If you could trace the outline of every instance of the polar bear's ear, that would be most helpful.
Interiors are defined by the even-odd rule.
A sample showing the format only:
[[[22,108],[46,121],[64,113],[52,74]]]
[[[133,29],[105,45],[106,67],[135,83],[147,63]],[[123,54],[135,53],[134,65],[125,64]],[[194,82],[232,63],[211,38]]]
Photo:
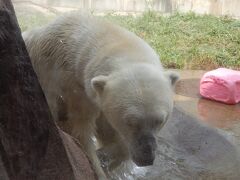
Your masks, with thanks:
[[[104,90],[104,86],[106,85],[107,80],[107,76],[99,75],[101,76],[98,76],[94,77],[91,81],[91,85],[94,90],[99,93],[100,93]]]
[[[174,86],[179,79],[179,74],[175,72],[171,71],[166,71],[168,72],[165,72],[166,77],[170,79],[171,85]]]

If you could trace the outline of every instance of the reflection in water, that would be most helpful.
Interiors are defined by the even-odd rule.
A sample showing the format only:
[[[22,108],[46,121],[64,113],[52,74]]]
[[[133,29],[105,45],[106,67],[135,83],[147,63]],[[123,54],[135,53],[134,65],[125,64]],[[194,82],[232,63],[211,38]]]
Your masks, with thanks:
[[[221,103],[208,100],[204,99],[199,99],[198,104],[198,112],[202,120],[207,122],[212,125],[219,128],[227,128],[230,126],[231,126],[236,123],[240,123],[240,105],[226,105]]]
[[[199,85],[200,79],[198,78],[194,78],[196,79],[187,79],[181,80],[177,83],[175,88],[178,95],[185,96],[185,97],[198,98],[200,97],[199,90],[200,83]]]
[[[202,120],[215,127],[222,128],[227,128],[237,123],[240,123],[240,104],[236,105],[227,105],[222,103],[200,98],[199,91],[199,86],[200,78],[196,78],[192,79],[184,79],[178,82],[176,86],[176,90],[177,94],[175,100],[176,98],[176,103],[177,107],[181,108],[182,111],[186,112],[199,119]],[[201,76],[202,72],[200,72]],[[196,77],[196,72],[195,75]]]

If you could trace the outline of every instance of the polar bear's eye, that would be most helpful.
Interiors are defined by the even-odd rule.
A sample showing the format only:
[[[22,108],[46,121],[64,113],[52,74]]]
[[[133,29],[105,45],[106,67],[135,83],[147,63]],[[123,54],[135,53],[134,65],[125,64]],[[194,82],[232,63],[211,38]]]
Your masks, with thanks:
[[[161,117],[161,118],[156,121],[158,122],[154,122],[157,124],[155,125],[159,127],[157,128],[162,128],[165,123],[167,122],[169,115],[167,114]]]
[[[157,127],[161,126],[161,125],[163,122],[163,120],[161,119],[152,119],[151,121],[152,127]]]
[[[167,114],[165,118],[165,120],[166,122],[169,118],[169,114]]]
[[[126,123],[129,127],[136,128],[140,127],[139,126],[139,121],[138,120],[133,118],[134,119],[128,119]]]
[[[161,128],[166,122],[168,118],[168,114],[164,114],[159,117],[155,118],[153,118],[151,119],[151,123],[153,128]]]

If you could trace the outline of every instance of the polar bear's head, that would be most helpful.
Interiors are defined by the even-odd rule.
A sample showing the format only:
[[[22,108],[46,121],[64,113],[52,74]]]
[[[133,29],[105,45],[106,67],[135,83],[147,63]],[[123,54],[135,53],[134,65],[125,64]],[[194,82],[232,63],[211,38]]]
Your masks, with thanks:
[[[159,69],[149,65],[137,65],[125,69],[108,76],[98,76],[92,79],[92,86],[96,93],[97,99],[99,106],[111,125],[120,135],[128,148],[129,153],[133,161],[139,166],[145,166],[152,165],[155,158],[155,153],[157,145],[156,142],[156,136],[158,132],[168,119],[171,114],[173,107],[173,87],[178,78],[177,74],[170,72],[160,72]]]

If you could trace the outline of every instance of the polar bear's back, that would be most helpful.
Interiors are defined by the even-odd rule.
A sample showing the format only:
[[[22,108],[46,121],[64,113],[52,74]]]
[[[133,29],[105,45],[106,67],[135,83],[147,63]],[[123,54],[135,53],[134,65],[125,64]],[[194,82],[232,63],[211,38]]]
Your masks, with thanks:
[[[158,57],[151,47],[141,39],[134,34],[126,30],[125,29],[96,17],[88,16],[76,13],[70,13],[59,17],[54,21],[46,26],[24,33],[23,36],[35,70],[40,77],[46,72],[54,72],[53,76],[61,78],[61,80],[66,79],[68,83],[74,78],[67,78],[76,73],[76,67],[78,72],[77,76],[81,78],[80,82],[84,81],[83,77],[88,65],[91,64],[90,71],[96,71],[100,65],[107,64],[107,69],[109,72],[113,68],[120,66],[129,66],[126,64],[133,62],[142,62],[149,63],[161,66],[160,62]],[[103,62],[109,57],[111,57],[111,63],[107,63]],[[112,62],[116,59],[117,60],[121,59],[121,62],[117,66],[118,61]],[[61,77],[63,73],[65,77]]]

